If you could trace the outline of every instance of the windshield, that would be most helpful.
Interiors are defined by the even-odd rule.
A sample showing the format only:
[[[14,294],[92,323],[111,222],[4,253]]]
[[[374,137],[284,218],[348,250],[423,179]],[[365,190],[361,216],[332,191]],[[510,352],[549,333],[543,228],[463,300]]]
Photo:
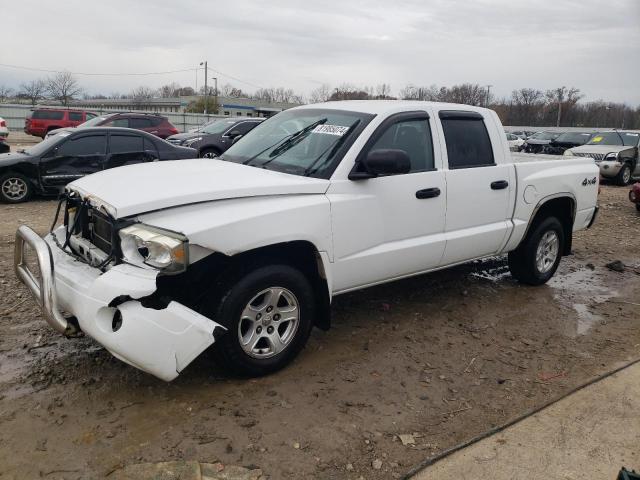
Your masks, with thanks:
[[[590,145],[614,145],[637,146],[640,138],[640,134],[631,132],[614,132],[601,132],[596,134],[588,143]]]
[[[68,131],[63,131],[55,135],[47,138],[41,142],[25,150],[26,154],[37,156],[41,155],[48,151],[49,149],[65,140],[72,133]]]
[[[230,127],[237,123],[235,120],[217,120],[204,126],[199,132],[210,134],[219,134],[224,132]]]
[[[292,174],[328,178],[350,145],[375,115],[348,111],[321,109],[296,109],[282,112],[260,124],[222,155],[220,159]]]
[[[77,126],[79,127],[76,128],[84,128],[98,126],[108,118],[107,116],[97,116]]]
[[[569,132],[561,134],[554,141],[558,143],[569,143],[583,145],[591,138],[592,134],[588,133],[580,132]]]
[[[551,132],[538,132],[531,136],[531,138],[532,138],[540,140],[552,140],[559,136],[560,134],[561,133]]]

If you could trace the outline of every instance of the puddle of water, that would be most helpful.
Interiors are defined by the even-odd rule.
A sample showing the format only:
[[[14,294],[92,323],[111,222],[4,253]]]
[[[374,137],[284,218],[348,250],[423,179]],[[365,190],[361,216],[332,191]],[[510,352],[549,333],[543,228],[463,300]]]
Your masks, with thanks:
[[[604,320],[601,316],[593,313],[590,308],[595,304],[600,304],[618,296],[619,292],[609,287],[602,282],[601,276],[591,269],[583,269],[563,274],[557,274],[546,284],[554,290],[553,298],[558,302],[573,309],[577,314],[577,321],[575,325],[575,335],[579,336],[587,334],[593,326]]]

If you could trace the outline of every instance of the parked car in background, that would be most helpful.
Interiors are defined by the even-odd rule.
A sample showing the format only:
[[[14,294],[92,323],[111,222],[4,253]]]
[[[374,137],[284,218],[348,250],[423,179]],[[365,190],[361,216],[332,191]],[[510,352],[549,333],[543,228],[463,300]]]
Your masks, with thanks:
[[[559,136],[563,132],[558,132],[542,131],[534,134],[526,140],[523,150],[528,153],[542,153],[544,146],[549,144],[553,140]]]
[[[520,151],[522,148],[525,142],[525,140],[511,133],[506,133],[507,142],[508,142],[510,150],[513,151]]]
[[[165,117],[159,114],[151,113],[129,112],[120,112],[97,116],[78,126],[78,128],[88,128],[100,126],[107,127],[111,127],[130,128],[143,131],[164,139],[179,132],[178,129]],[[52,135],[58,133],[54,131],[49,133]]]
[[[542,153],[556,155],[562,155],[566,149],[586,144],[594,135],[593,133],[585,132],[565,132],[549,142],[549,144],[543,146]]]
[[[58,108],[39,108],[32,110],[25,120],[24,132],[31,135],[40,137],[44,139],[48,133],[54,130],[62,128],[75,127],[97,116],[95,113],[82,110]]]
[[[525,140],[533,135],[536,132],[530,131],[511,131],[513,132],[508,132],[524,140]]]
[[[0,116],[0,154],[3,153],[9,152],[10,148],[6,142],[8,137],[9,133],[8,127],[6,121]]]
[[[67,183],[95,172],[126,165],[164,160],[195,158],[197,153],[193,149],[174,146],[152,135],[137,130],[118,128],[95,127],[80,129],[65,129],[28,149],[0,155],[0,200],[9,203],[17,203],[26,201],[34,194],[57,194],[62,191]]]
[[[167,381],[174,379],[203,351],[213,345],[214,358],[231,370],[249,376],[266,375],[289,364],[303,348],[314,326],[330,329],[331,300],[337,295],[490,256],[507,254],[511,274],[522,283],[541,286],[553,276],[563,256],[571,253],[572,233],[592,226],[597,210],[598,170],[590,159],[519,159],[509,155],[503,128],[496,112],[475,106],[411,101],[370,101],[326,102],[287,109],[256,127],[215,161],[204,159],[136,165],[85,177],[67,186],[64,223],[43,238],[24,224],[19,227],[15,244],[16,273],[37,297],[47,322],[60,333],[85,332],[121,360]],[[37,253],[40,276],[35,278],[23,254],[26,244]]]
[[[596,133],[587,144],[566,150],[564,154],[568,156],[592,157],[600,169],[601,177],[612,180],[617,184],[622,186],[627,185],[635,178],[640,178],[640,163],[639,159],[640,137],[640,131],[620,131],[616,130]]]
[[[198,131],[179,134],[167,138],[167,141],[173,144],[195,148],[198,152],[198,157],[210,158],[217,157],[223,153],[240,137],[246,134],[262,122],[264,120],[256,117],[251,119],[221,119],[211,122]]]
[[[629,193],[629,198],[631,202],[635,204],[637,210],[640,212],[640,183],[635,183],[632,187]]]

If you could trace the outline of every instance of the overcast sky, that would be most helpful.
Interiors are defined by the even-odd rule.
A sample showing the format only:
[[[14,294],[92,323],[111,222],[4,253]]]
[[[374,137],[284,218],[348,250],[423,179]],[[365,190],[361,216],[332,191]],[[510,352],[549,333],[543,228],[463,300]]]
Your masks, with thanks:
[[[0,36],[2,40],[1,63],[51,70],[94,73],[153,72],[194,68],[205,58],[214,71],[209,76],[253,92],[257,87],[286,86],[305,94],[324,82],[336,86],[345,82],[362,86],[389,83],[395,93],[406,85],[449,85],[466,82],[493,85],[492,92],[501,97],[522,86],[544,89],[565,85],[579,87],[588,100],[602,99],[640,105],[640,0],[407,0],[326,0],[317,3],[292,0],[240,0],[225,2],[196,0],[112,1],[74,0],[57,1],[8,0],[3,3]],[[173,81],[195,87],[196,71],[140,77],[122,76],[77,76],[85,91],[92,93],[128,92],[141,84],[156,87]],[[0,83],[15,88],[22,82],[41,77],[46,73],[0,67]],[[203,85],[204,73],[198,72],[198,86]]]

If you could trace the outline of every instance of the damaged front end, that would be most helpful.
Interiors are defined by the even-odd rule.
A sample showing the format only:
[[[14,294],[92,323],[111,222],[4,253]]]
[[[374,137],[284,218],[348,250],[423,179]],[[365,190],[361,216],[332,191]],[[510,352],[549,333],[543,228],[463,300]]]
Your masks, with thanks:
[[[15,245],[15,270],[18,277],[30,290],[43,311],[50,326],[63,334],[70,335],[78,328],[93,338],[119,359],[166,381],[172,380],[226,329],[173,297],[168,289],[160,287],[170,275],[161,268],[156,268],[145,262],[145,248],[157,248],[150,243],[141,245],[140,266],[133,262],[124,262],[119,232],[134,223],[130,221],[116,221],[107,208],[103,208],[99,202],[71,196],[64,200],[64,224],[42,238],[26,225],[18,228]],[[38,268],[30,267],[29,260],[33,256]]]

